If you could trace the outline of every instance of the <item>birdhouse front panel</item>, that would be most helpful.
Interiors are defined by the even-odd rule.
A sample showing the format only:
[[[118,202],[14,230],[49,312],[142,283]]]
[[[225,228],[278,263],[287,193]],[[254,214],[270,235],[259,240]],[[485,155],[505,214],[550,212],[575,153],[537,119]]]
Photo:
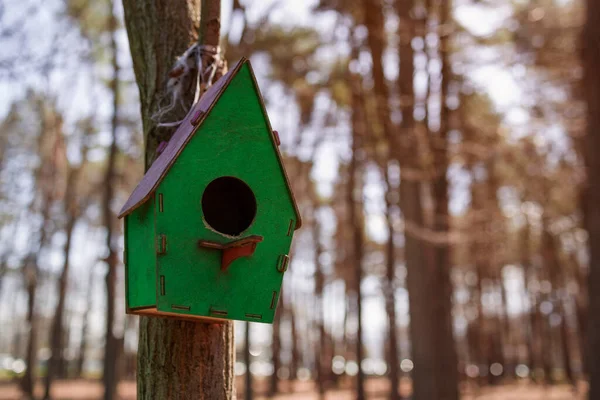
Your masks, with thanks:
[[[213,98],[195,108],[184,124],[189,123],[195,128],[188,134],[175,134],[165,151],[153,165],[130,199],[122,214],[126,215],[128,275],[128,306],[131,313],[133,307],[146,307],[145,303],[153,301],[150,288],[154,279],[155,296],[149,314],[161,315],[272,322],[279,299],[282,280],[290,262],[289,253],[293,235],[301,222],[270,124],[249,62],[243,60],[213,89]],[[145,251],[154,246],[155,258],[142,256],[136,258],[131,253],[138,244]],[[145,208],[135,204],[145,202]],[[132,207],[134,212],[127,214]]]
[[[274,146],[269,125],[265,115],[249,69],[246,64],[238,73],[205,120],[201,128],[189,142],[156,191],[157,196],[162,196],[162,210],[157,212],[157,232],[166,237],[166,251],[158,256],[158,271],[162,285],[158,305],[159,311],[181,313],[199,313],[211,317],[272,322],[284,273],[278,266],[281,257],[288,257],[296,220],[296,216]],[[224,250],[216,247],[253,237],[260,241],[250,242],[245,246],[255,246],[253,254],[239,257],[228,265],[222,265]]]

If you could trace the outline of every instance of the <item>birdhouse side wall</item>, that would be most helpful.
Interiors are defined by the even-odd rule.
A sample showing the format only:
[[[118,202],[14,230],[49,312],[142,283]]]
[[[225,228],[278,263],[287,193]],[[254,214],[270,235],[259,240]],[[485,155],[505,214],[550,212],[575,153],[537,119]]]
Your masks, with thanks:
[[[158,296],[158,309],[162,311],[270,323],[273,319],[279,296],[284,272],[278,269],[278,262],[289,253],[297,217],[273,140],[270,125],[263,111],[261,100],[249,68],[245,64],[233,79],[198,130],[183,150],[155,192],[164,199],[163,211],[157,213],[157,235],[165,235],[167,244],[165,254],[158,256],[158,275],[165,288]],[[202,197],[208,185],[220,177],[232,177],[243,181],[253,192],[256,202],[256,214],[250,226],[238,236],[232,237],[218,232],[207,223],[202,206]],[[198,247],[198,240],[218,242],[223,244],[252,235],[262,236],[264,240],[258,244],[253,255],[237,259],[225,271],[221,270],[221,254],[219,250]]]
[[[157,295],[156,276],[155,222],[154,203],[154,196],[125,218],[125,257],[126,297],[128,309],[155,307]]]

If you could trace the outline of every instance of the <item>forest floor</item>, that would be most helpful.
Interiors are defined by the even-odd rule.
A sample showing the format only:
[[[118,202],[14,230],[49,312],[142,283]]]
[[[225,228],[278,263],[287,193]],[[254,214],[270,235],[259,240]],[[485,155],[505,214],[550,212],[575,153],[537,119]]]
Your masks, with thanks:
[[[462,400],[584,400],[585,385],[582,384],[578,391],[574,391],[572,386],[562,385],[544,387],[523,382],[492,387],[476,388],[472,385],[463,390]],[[53,387],[53,399],[58,400],[90,400],[102,398],[102,387],[99,381],[79,380],[77,381],[60,381]],[[273,399],[279,400],[315,400],[319,399],[312,382],[295,382],[291,385],[283,383],[279,388],[284,392]],[[386,398],[387,384],[384,379],[369,379],[367,383],[367,393],[370,400],[382,400]],[[8,382],[0,383],[0,400],[22,400],[18,385]],[[135,382],[127,381],[121,383],[119,387],[119,399],[124,400],[134,400],[136,396]],[[350,400],[354,398],[352,389],[348,388],[344,390],[331,390],[327,392],[325,400]],[[258,380],[255,384],[255,400],[267,399],[259,393],[265,393],[266,382]],[[240,379],[238,383],[238,399],[243,399],[243,384]],[[406,395],[410,390],[410,384],[405,382],[401,389]],[[42,396],[42,387],[40,382],[37,388],[38,396]]]

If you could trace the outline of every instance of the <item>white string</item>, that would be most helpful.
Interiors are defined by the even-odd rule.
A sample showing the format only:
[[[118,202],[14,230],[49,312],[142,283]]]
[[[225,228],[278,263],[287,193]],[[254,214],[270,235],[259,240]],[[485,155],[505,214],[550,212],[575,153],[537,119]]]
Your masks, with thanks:
[[[203,91],[207,90],[211,85],[218,68],[222,64],[220,46],[200,45],[196,43],[191,46],[178,58],[173,67],[169,72],[169,78],[167,82],[167,90],[166,96],[170,98],[169,103],[164,107],[160,107],[152,117],[153,120],[159,122],[158,127],[178,127],[184,120],[173,122],[160,122],[163,116],[174,109],[178,105],[185,109],[184,100],[184,96],[182,84],[186,81],[191,78],[193,71],[196,71],[195,82],[195,91],[193,105],[197,103]],[[211,59],[205,72],[203,65],[203,56],[209,55]]]

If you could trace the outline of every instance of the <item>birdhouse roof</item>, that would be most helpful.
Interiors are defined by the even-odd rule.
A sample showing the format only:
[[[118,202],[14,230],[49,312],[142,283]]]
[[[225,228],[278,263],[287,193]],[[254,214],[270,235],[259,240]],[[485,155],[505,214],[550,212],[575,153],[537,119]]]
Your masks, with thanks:
[[[212,109],[233,79],[244,64],[248,64],[254,86],[262,108],[263,114],[269,128],[270,137],[286,182],[287,189],[297,217],[296,222],[296,230],[301,226],[301,217],[283,163],[277,142],[272,131],[263,100],[258,87],[255,76],[248,59],[242,58],[232,69],[211,86],[189,112],[164,149],[145,174],[119,213],[118,217],[122,218],[131,213],[150,198],[188,143],[201,126]]]

